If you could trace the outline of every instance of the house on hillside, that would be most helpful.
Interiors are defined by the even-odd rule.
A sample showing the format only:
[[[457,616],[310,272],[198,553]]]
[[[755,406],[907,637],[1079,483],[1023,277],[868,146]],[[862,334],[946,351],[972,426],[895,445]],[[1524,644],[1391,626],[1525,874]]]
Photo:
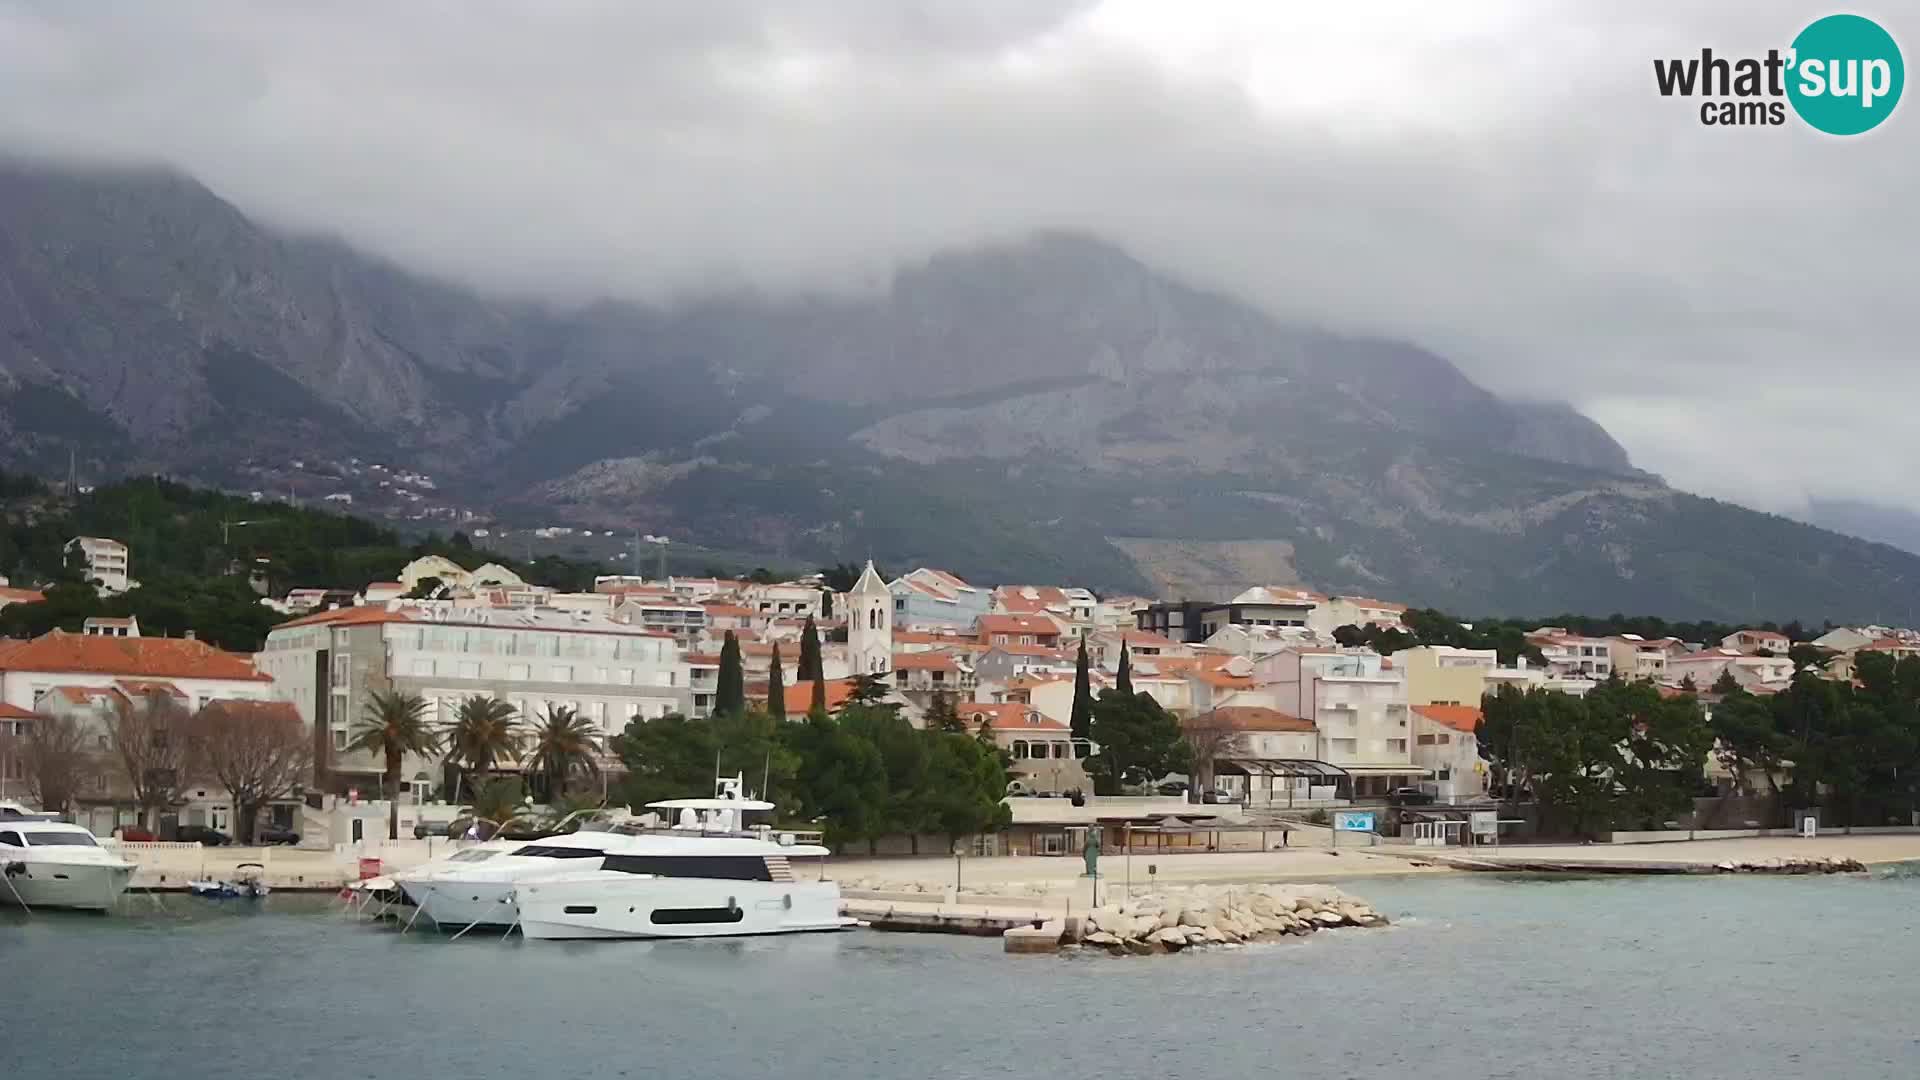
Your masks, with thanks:
[[[87,581],[94,583],[101,594],[121,594],[138,585],[130,578],[130,551],[124,543],[109,538],[78,536],[68,541],[63,549],[68,565],[79,567]]]
[[[989,611],[990,595],[986,590],[974,587],[952,573],[922,566],[898,577],[888,584],[894,607],[893,622],[896,628],[939,627],[971,627],[978,618]]]

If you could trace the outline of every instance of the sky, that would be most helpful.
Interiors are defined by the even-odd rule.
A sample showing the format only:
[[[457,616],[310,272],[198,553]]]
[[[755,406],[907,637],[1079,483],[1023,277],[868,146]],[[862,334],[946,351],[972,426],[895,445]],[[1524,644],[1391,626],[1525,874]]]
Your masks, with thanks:
[[[265,222],[337,235],[399,263],[489,290],[571,303],[609,297],[668,303],[723,285],[796,292],[877,287],[902,262],[1053,226],[1092,230],[1167,272],[1247,298],[1286,320],[1409,340],[1440,353],[1497,394],[1567,401],[1608,428],[1640,465],[1688,489],[1786,513],[1818,495],[1920,509],[1902,436],[1920,386],[1915,364],[1920,102],[1903,104],[1876,132],[1843,140],[1803,127],[1703,128],[1694,103],[1657,95],[1654,58],[1763,54],[1833,8],[1774,0],[1741,3],[1372,0],[1364,5],[1248,0],[452,0],[289,2],[0,0],[0,151],[178,167]],[[1920,42],[1920,7],[1861,7],[1910,47]]]

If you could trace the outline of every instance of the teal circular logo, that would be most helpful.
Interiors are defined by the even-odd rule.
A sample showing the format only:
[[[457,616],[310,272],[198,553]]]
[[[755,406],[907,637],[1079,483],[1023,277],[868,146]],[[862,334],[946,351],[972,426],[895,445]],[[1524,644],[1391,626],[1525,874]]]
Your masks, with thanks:
[[[1904,66],[1899,48],[1889,33],[1871,19],[1850,14],[1835,14],[1812,22],[1793,40],[1787,94],[1796,113],[1810,126],[1831,135],[1856,135],[1867,131],[1882,123],[1897,105],[1904,85]]]

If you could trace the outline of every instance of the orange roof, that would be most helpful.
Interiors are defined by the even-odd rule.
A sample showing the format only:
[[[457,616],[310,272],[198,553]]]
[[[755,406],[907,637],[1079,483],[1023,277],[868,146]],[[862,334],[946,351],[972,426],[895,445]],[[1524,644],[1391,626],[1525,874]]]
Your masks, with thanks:
[[[1413,711],[1426,718],[1458,731],[1472,733],[1476,731],[1482,719],[1482,711],[1477,707],[1457,705],[1422,705],[1413,707]]]
[[[9,587],[0,587],[0,604],[17,603],[36,603],[44,600],[44,594],[38,590]]]
[[[255,670],[249,658],[193,639],[116,637],[80,635],[55,630],[7,651],[3,663],[8,670],[58,673],[63,672],[102,674],[130,677],[222,679],[267,682],[269,677]]]
[[[1049,619],[1034,614],[988,614],[977,617],[977,627],[981,636],[996,633],[1044,635],[1057,637],[1061,632],[1059,627]]]
[[[1110,639],[1123,639],[1128,648],[1146,647],[1159,648],[1180,647],[1185,644],[1153,632],[1141,630],[1128,630],[1120,632],[1109,632],[1101,636]]]
[[[1205,729],[1223,729],[1241,731],[1288,732],[1311,733],[1318,731],[1313,721],[1288,714],[1276,709],[1259,706],[1223,706],[1183,722],[1183,726]]]
[[[785,714],[789,716],[804,715],[812,706],[813,680],[805,680],[784,687]],[[854,683],[851,679],[826,680],[825,687],[826,708],[831,712],[839,710],[850,698]]]
[[[390,611],[380,605],[362,605],[336,608],[314,613],[280,624],[277,629],[323,624],[338,625],[413,621],[405,611]]]
[[[1006,681],[1005,685],[1008,690],[1026,689],[1058,682],[1070,681],[1075,677],[1063,674],[1042,676],[1026,675],[1017,675],[1010,678]]]
[[[689,653],[682,658],[691,666],[699,667],[704,666],[717,666],[721,657],[716,653]]]
[[[1197,668],[1187,672],[1187,677],[1218,688],[1251,689],[1255,686],[1251,676],[1237,676],[1224,671]]]
[[[1003,652],[1011,655],[1035,657],[1046,657],[1064,661],[1067,655],[1057,647],[1038,645],[1006,644],[994,644],[987,650]]]
[[[709,616],[750,617],[756,614],[755,610],[743,605],[713,602],[701,604]]]
[[[0,719],[15,720],[29,720],[38,717],[35,712],[4,702],[0,702]]]
[[[1891,637],[1877,639],[1856,651],[1903,651],[1920,650],[1920,643],[1905,640]]]
[[[971,729],[984,722],[990,730],[1069,731],[1069,725],[1047,717],[1027,704],[1015,703],[989,704],[983,703],[970,703],[959,706],[958,711],[963,721]]]
[[[956,633],[896,630],[892,638],[896,644],[963,644],[966,640]]]
[[[143,698],[151,694],[159,693],[186,701],[189,696],[173,683],[161,680],[148,680],[128,679],[116,681],[115,686],[130,699]]]

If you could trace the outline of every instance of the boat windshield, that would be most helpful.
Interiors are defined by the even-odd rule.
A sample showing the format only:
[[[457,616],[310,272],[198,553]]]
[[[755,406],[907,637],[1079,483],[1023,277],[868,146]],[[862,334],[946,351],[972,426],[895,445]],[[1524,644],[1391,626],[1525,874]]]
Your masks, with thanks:
[[[475,863],[489,859],[499,853],[494,850],[470,850],[457,853],[449,857],[449,862],[468,863]]]
[[[90,834],[74,832],[38,832],[28,831],[25,835],[28,845],[37,847],[68,846],[97,847],[97,841]]]
[[[536,844],[517,849],[510,854],[517,857],[528,857],[566,859],[600,858],[606,853],[597,849],[579,848],[551,845],[542,845]]]

